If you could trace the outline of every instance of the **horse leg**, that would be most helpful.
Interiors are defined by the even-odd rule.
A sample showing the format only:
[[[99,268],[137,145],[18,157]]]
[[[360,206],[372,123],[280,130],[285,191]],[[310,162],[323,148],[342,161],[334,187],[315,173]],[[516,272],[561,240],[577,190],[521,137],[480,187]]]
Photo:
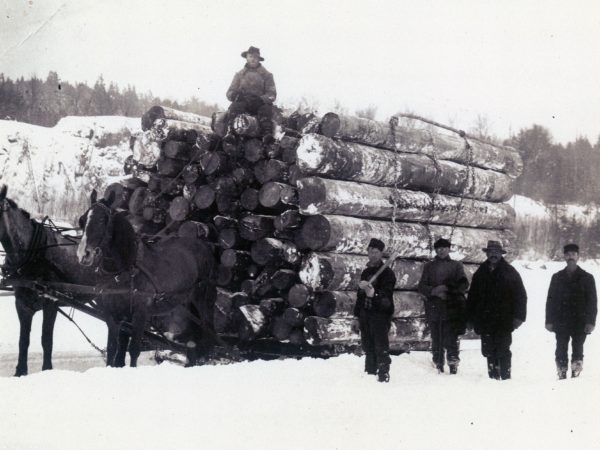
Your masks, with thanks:
[[[147,315],[147,308],[143,305],[135,309],[132,318],[132,328],[130,346],[129,344],[130,364],[131,367],[137,367],[137,361],[141,351],[141,344],[146,323]]]
[[[115,358],[115,367],[125,367],[125,360],[128,348],[129,342],[130,337],[128,332],[122,328],[119,324],[118,334],[118,338],[117,336],[118,341],[117,350]]]
[[[117,349],[118,325],[112,315],[107,315],[106,322],[108,329],[107,345],[106,346],[106,365],[111,367],[115,367],[115,357]]]
[[[196,350],[197,354],[209,357],[211,354],[216,344],[216,333],[214,329],[214,305],[216,298],[216,287],[210,281],[206,280],[200,283],[200,288],[195,290],[193,294],[193,298],[192,313],[198,317],[202,326],[195,326],[198,336],[198,346]]]
[[[16,298],[16,309],[20,324],[19,351],[18,362],[16,368],[15,376],[20,376],[27,375],[28,371],[27,363],[28,357],[28,349],[30,341],[30,336],[32,320],[34,311],[28,308],[24,305],[22,300]]]
[[[53,302],[45,301],[43,308],[43,319],[41,340],[43,351],[43,361],[42,370],[51,370],[52,367],[53,332],[58,310],[58,306]]]

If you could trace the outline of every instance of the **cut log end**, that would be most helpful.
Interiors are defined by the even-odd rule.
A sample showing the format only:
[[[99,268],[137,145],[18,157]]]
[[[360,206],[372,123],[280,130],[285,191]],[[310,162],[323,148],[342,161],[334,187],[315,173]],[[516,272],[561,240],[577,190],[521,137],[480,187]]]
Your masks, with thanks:
[[[329,112],[324,115],[321,121],[320,126],[320,133],[326,136],[331,138],[335,136],[338,132],[340,128],[341,124],[339,116],[333,112]]]

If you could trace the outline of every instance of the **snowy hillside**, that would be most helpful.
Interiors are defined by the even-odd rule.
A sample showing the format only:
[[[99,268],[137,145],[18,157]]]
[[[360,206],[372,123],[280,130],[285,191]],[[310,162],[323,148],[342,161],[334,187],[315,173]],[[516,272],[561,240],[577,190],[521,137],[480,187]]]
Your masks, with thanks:
[[[513,380],[502,382],[488,379],[478,341],[463,341],[459,375],[437,374],[431,366],[429,353],[417,352],[393,357],[390,383],[382,384],[362,372],[363,359],[350,354],[327,360],[312,359],[253,362],[186,369],[167,363],[157,367],[114,369],[93,367],[93,353],[74,327],[59,315],[54,346],[63,358],[55,362],[63,369],[34,374],[23,378],[0,377],[0,449],[198,449],[389,449],[486,449],[598,449],[600,430],[597,425],[600,401],[600,342],[597,331],[587,339],[585,367],[579,379],[556,380],[554,365],[554,335],[544,330],[545,297],[552,273],[564,267],[562,263],[515,263],[529,294],[527,322],[513,334]],[[0,296],[0,353],[3,367],[14,361],[18,329],[14,308],[10,299]],[[75,317],[94,340],[101,342],[104,326],[92,319],[86,320],[76,313]],[[33,322],[32,352],[39,352],[39,314]],[[600,267],[595,261],[581,264],[600,281]]]
[[[516,210],[516,222],[514,230],[517,235],[517,246],[519,250],[519,258],[534,260],[540,258],[547,258],[560,259],[563,245],[569,242],[578,242],[585,258],[591,259],[600,257],[600,208],[593,205],[579,205],[575,204],[557,205],[546,205],[532,199],[515,194],[508,202]]]
[[[37,216],[48,215],[54,219],[72,221],[84,208],[89,194],[94,187],[102,191],[109,183],[122,176],[124,159],[130,154],[130,137],[141,131],[140,118],[103,116],[99,117],[64,117],[53,129],[12,121],[0,120],[0,182],[8,185],[10,198],[16,199],[20,206]]]

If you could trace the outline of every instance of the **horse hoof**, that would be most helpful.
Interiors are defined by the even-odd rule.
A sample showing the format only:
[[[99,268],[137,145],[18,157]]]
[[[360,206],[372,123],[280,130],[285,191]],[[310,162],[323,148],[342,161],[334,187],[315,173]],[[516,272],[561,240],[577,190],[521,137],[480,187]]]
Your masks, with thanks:
[[[14,376],[17,377],[26,376],[28,373],[27,369],[21,369],[17,368],[15,373]]]
[[[42,371],[51,370],[53,369],[53,366],[51,365],[47,366],[43,366],[42,368]]]

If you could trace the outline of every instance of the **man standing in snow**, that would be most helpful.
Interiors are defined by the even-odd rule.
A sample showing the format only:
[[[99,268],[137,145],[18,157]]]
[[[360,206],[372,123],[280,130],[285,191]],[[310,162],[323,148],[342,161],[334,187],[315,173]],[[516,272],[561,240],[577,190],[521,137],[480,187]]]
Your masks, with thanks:
[[[526,319],[526,310],[527,296],[520,274],[501,256],[506,253],[499,241],[488,241],[487,247],[483,249],[487,256],[487,260],[481,264],[473,276],[467,300],[467,319],[474,326],[475,332],[481,336],[482,355],[487,358],[488,373],[490,378],[506,380],[511,378],[511,355],[510,346],[512,342],[512,332],[520,326]]]
[[[594,276],[580,268],[577,264],[579,257],[579,247],[575,244],[568,244],[563,247],[564,258],[567,264],[566,268],[556,273],[552,277],[547,297],[545,326],[548,331],[556,333],[556,346],[555,357],[558,379],[566,379],[568,364],[568,344],[572,339],[571,376],[576,377],[581,373],[583,362],[583,348],[586,336],[594,330],[597,311],[597,297]]]
[[[429,327],[431,331],[433,360],[435,365],[440,373],[444,371],[444,351],[445,349],[450,373],[456,375],[459,362],[459,335],[465,333],[465,294],[469,285],[462,263],[451,259],[449,255],[451,246],[451,241],[441,238],[434,243],[436,255],[433,260],[425,264],[418,288],[420,293],[426,296],[426,315]]]
[[[354,315],[359,319],[359,323],[362,347],[365,353],[365,371],[369,374],[377,374],[379,382],[388,382],[391,359],[389,355],[389,339],[388,335],[394,310],[393,299],[393,290],[396,283],[396,278],[394,273],[389,267],[385,267],[373,281],[372,279],[379,271],[383,265],[382,257],[385,246],[381,240],[372,238],[368,246],[368,262],[367,267],[361,274],[361,280],[354,309]]]
[[[232,102],[228,110],[228,124],[232,123],[233,119],[240,114],[249,113],[257,116],[263,135],[263,143],[268,144],[273,143],[273,127],[272,123],[273,105],[277,95],[273,75],[262,66],[260,62],[265,60],[261,57],[259,48],[250,46],[248,50],[241,53],[242,57],[246,59],[246,63],[243,69],[236,73],[226,95],[228,99]],[[229,133],[224,139],[235,142],[235,137]]]

